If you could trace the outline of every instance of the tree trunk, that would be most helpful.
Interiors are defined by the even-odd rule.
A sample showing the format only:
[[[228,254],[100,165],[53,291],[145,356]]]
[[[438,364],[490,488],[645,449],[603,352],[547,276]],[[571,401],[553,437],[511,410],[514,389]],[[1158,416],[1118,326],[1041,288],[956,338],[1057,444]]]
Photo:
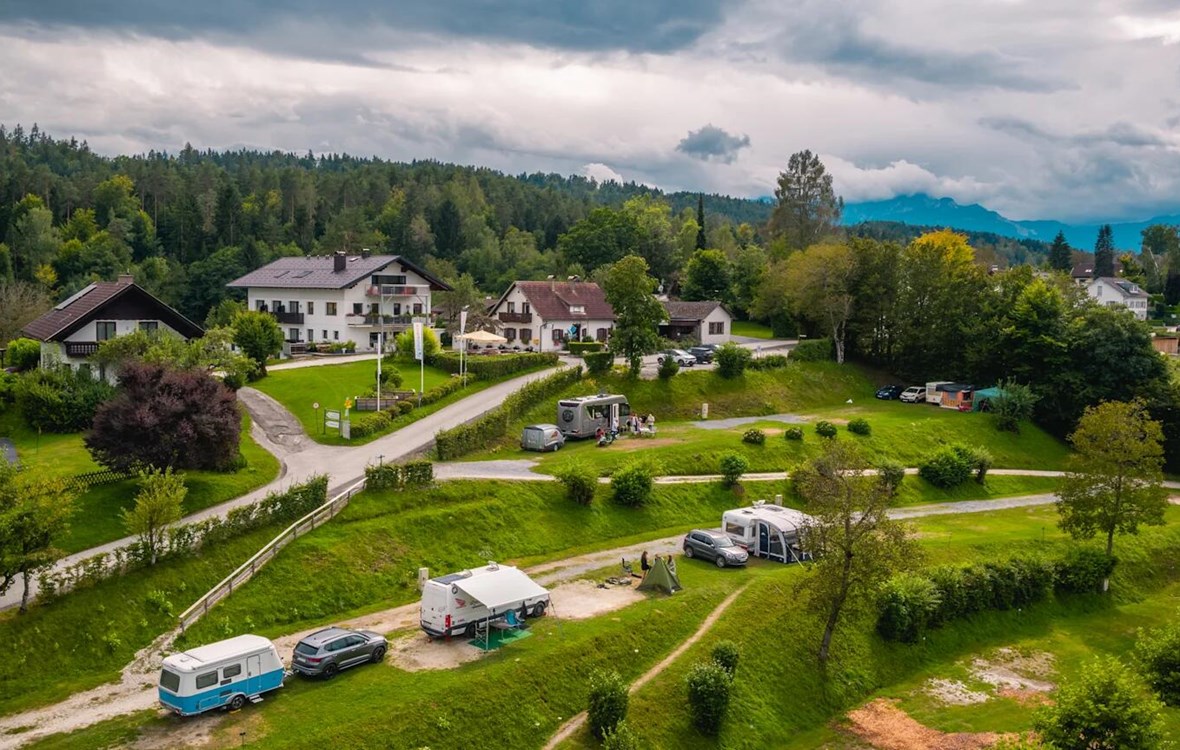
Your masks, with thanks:
[[[22,614],[26,613],[28,608],[28,603],[30,583],[31,576],[29,570],[22,571],[23,586],[21,602],[19,609],[19,613]]]
[[[852,559],[850,553],[845,553],[845,560],[841,584],[840,593],[832,603],[821,642],[818,658],[821,665],[826,665],[829,655],[831,642],[848,590]]]
[[[1107,537],[1106,554],[1109,559],[1112,555],[1114,534],[1114,530],[1112,527],[1108,532]],[[1107,593],[1109,590],[1110,578],[1109,575],[1104,578],[1102,588],[1103,593]]]

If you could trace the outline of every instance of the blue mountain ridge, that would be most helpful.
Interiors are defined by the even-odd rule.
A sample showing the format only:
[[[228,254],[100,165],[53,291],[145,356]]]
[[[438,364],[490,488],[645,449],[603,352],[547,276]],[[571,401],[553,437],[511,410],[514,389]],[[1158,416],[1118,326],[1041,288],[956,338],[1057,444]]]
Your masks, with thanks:
[[[842,223],[849,225],[870,221],[889,221],[921,226],[946,227],[965,230],[988,232],[1019,239],[1032,239],[1051,242],[1059,231],[1064,232],[1066,239],[1074,249],[1092,251],[1101,224],[1071,224],[1050,220],[1011,220],[996,212],[977,204],[962,205],[950,198],[936,198],[923,194],[896,196],[887,200],[845,204]],[[1141,231],[1152,224],[1180,224],[1180,214],[1157,216],[1145,221],[1111,223],[1116,248],[1127,250],[1139,250],[1141,243]]]

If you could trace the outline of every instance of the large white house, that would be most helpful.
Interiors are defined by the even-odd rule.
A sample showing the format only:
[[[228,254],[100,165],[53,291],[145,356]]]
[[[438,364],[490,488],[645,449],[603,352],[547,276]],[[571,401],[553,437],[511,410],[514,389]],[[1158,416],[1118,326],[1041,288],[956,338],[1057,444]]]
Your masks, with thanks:
[[[1100,277],[1092,280],[1086,286],[1087,294],[1100,304],[1110,307],[1124,307],[1130,310],[1138,320],[1146,320],[1148,311],[1149,295],[1136,284],[1126,279],[1109,277]]]
[[[429,316],[433,292],[450,290],[449,286],[417,265],[399,256],[362,254],[348,255],[339,252],[329,256],[291,257],[280,258],[228,284],[232,288],[246,289],[248,308],[271,313],[280,324],[289,345],[325,342],[354,342],[358,350],[376,351],[381,333],[391,336],[409,327],[414,316]]]
[[[489,315],[496,319],[502,327],[501,334],[508,339],[508,346],[533,347],[538,351],[556,351],[561,349],[565,341],[589,338],[605,343],[614,327],[615,314],[597,283],[573,280],[565,281],[548,280],[544,281],[516,281],[508,289],[489,309]]]

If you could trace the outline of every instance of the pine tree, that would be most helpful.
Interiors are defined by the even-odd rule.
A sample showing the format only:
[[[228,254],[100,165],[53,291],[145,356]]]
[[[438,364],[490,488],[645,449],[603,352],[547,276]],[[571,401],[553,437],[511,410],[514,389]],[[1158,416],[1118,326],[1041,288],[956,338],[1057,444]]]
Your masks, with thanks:
[[[1115,259],[1115,252],[1112,228],[1108,223],[1100,228],[1095,246],[1095,255],[1094,274],[1095,278],[1102,277],[1115,277],[1114,263]]]
[[[703,194],[699,194],[698,198],[697,217],[698,230],[696,240],[696,250],[702,250],[706,248],[705,222],[703,200]]]
[[[1059,231],[1052,243],[1048,256],[1048,261],[1051,269],[1068,272],[1072,269],[1072,250],[1068,244],[1063,232]]]

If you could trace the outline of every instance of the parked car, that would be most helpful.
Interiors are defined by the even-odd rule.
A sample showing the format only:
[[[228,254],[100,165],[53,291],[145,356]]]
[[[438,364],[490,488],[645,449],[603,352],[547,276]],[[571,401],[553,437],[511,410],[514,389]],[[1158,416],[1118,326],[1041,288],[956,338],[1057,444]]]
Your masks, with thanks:
[[[329,680],[342,669],[366,662],[381,663],[388,649],[388,643],[385,637],[378,633],[370,631],[358,631],[332,626],[315,632],[302,639],[295,647],[291,664],[293,670],[305,676],[321,676]]]
[[[521,439],[521,449],[544,452],[560,450],[564,446],[565,439],[556,425],[552,424],[540,424],[527,426],[523,429]]]
[[[888,400],[897,399],[905,391],[905,387],[901,385],[893,384],[883,386],[877,390],[875,395],[877,399]]]
[[[657,359],[658,364],[662,364],[667,359],[671,359],[677,363],[680,367],[692,367],[697,363],[697,359],[693,355],[686,351],[677,349],[670,349],[660,353]]]
[[[906,403],[920,403],[925,401],[926,390],[924,386],[912,386],[905,389],[899,396],[899,400]]]
[[[713,344],[706,344],[698,346],[692,347],[687,351],[694,356],[698,362],[708,364],[714,361],[717,345]]]
[[[748,560],[748,552],[739,546],[724,532],[716,530],[697,530],[691,531],[686,535],[683,545],[684,555],[688,558],[699,558],[712,561],[720,568],[728,566],[744,566]]]

